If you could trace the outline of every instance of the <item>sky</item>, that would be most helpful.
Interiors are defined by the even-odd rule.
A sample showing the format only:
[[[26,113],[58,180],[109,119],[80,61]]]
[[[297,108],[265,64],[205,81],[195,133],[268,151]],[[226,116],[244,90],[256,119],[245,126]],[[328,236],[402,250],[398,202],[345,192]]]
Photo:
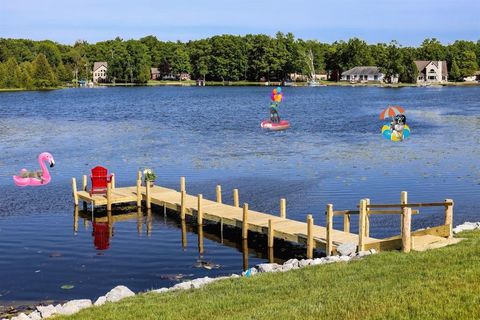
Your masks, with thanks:
[[[458,40],[480,40],[480,0],[310,0],[194,0],[79,0],[0,0],[0,38],[24,38],[36,40],[50,39],[65,44],[72,44],[77,40],[85,40],[91,43],[112,39],[118,37],[125,39],[137,39],[147,35],[155,35],[159,40],[186,41],[222,34],[238,34],[259,33],[273,35],[278,31],[291,32],[298,38],[313,39],[328,43],[358,37],[370,43],[387,42],[395,39],[405,46],[417,46],[426,38],[436,38],[445,44]]]

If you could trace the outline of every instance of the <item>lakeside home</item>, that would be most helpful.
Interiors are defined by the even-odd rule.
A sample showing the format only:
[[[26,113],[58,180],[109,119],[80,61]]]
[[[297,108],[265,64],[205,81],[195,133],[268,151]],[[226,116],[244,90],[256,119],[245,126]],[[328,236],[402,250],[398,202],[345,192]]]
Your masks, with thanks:
[[[448,78],[448,72],[447,65],[446,61],[428,61],[418,60],[414,62],[417,67],[419,73],[417,79],[417,83],[447,82]]]
[[[463,81],[468,82],[480,82],[480,70],[478,71],[476,71],[474,75],[466,77],[463,78]]]
[[[103,61],[101,62],[94,62],[93,73],[93,83],[106,82],[107,80],[107,76],[108,66],[107,62]]]
[[[371,81],[380,82],[384,81],[384,74],[381,72],[379,67],[375,66],[358,66],[353,68],[342,73],[340,81],[361,82],[367,82]],[[392,77],[392,83],[398,83],[398,77]]]
[[[153,80],[161,80],[161,74],[158,68],[152,68],[154,67],[150,68],[150,79]]]
[[[289,79],[294,82],[305,82],[309,80],[309,77],[306,75],[298,73],[292,73],[288,74],[288,76]],[[322,72],[314,75],[314,79],[312,80],[321,81],[321,80],[326,81],[328,78],[328,76],[326,72]]]

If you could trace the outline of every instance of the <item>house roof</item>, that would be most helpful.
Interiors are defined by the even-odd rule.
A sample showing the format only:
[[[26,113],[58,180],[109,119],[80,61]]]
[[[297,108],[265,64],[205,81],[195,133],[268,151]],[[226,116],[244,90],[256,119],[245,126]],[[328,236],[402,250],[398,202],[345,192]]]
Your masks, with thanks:
[[[107,62],[94,62],[93,70],[94,72],[99,68],[102,66],[105,66],[105,68],[108,68],[108,66]]]
[[[416,60],[418,61],[414,61],[414,62],[416,65],[419,72],[421,72],[425,69],[428,64],[432,63],[436,66],[438,67],[439,63],[442,63],[442,76],[448,76],[448,72],[447,65],[446,61],[434,61]]]
[[[351,75],[377,75],[381,74],[380,69],[379,67],[373,66],[357,66],[359,67],[355,67],[342,73],[342,76]]]
[[[151,74],[155,74],[160,73],[159,69],[157,68],[153,68],[152,66],[151,70]]]

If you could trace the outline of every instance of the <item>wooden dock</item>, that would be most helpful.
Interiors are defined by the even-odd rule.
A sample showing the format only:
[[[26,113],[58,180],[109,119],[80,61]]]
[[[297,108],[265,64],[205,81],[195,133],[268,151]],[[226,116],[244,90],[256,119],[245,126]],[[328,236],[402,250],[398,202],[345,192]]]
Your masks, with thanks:
[[[457,242],[452,236],[453,201],[449,199],[439,203],[407,204],[407,192],[402,192],[400,204],[371,204],[369,199],[361,199],[357,210],[334,211],[332,203],[326,206],[327,226],[315,225],[312,215],[308,215],[305,222],[288,219],[286,213],[286,199],[280,199],[280,208],[278,216],[253,210],[245,203],[240,206],[238,189],[233,189],[233,204],[225,204],[222,200],[221,186],[216,186],[216,200],[204,199],[202,195],[190,195],[186,192],[184,176],[180,180],[180,191],[159,186],[142,185],[142,179],[140,171],[137,176],[137,185],[133,187],[126,187],[116,188],[114,180],[109,184],[105,195],[95,195],[91,196],[87,190],[86,176],[83,177],[82,189],[77,191],[76,179],[72,178],[72,188],[75,207],[81,201],[92,204],[92,211],[94,206],[106,206],[107,211],[112,211],[112,204],[127,203],[135,203],[139,209],[144,205],[149,210],[153,204],[178,212],[179,216],[182,221],[188,216],[193,217],[200,226],[204,220],[221,223],[242,229],[242,238],[247,239],[249,231],[267,235],[269,248],[273,247],[275,238],[306,245],[308,258],[312,257],[314,248],[322,249],[328,255],[334,254],[338,246],[349,243],[357,244],[358,251],[372,249],[381,250],[396,250],[401,249],[406,252],[412,250],[424,250],[431,247],[438,247]],[[384,239],[371,238],[369,234],[370,217],[377,214],[393,214],[402,216],[401,235]],[[424,206],[439,206],[444,207],[445,219],[445,225],[413,232],[410,230],[412,214],[418,214],[417,210],[411,209]],[[358,234],[350,232],[350,219],[352,215],[359,215],[359,227]],[[343,216],[344,230],[333,229],[333,216]]]

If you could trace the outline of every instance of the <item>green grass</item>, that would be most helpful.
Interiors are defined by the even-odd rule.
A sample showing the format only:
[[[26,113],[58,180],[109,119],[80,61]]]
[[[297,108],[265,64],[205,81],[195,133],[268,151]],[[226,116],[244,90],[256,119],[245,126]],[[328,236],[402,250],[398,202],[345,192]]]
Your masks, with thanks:
[[[311,267],[284,273],[264,274],[253,277],[220,281],[200,289],[162,294],[142,294],[122,301],[84,310],[68,319],[269,319],[450,319],[480,319],[480,231],[460,234],[467,239],[456,245],[430,251],[405,254],[398,252],[388,252],[370,256],[363,260]]]

